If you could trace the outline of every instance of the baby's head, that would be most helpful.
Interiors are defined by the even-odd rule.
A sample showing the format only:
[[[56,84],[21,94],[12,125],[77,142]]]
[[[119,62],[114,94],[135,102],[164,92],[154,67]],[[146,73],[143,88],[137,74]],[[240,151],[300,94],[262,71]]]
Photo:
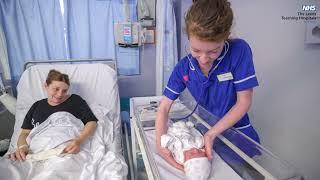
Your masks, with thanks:
[[[184,151],[185,162],[184,163],[184,169],[186,177],[189,180],[207,180],[210,174],[211,168],[211,164],[205,153],[203,149],[201,149],[194,148]]]

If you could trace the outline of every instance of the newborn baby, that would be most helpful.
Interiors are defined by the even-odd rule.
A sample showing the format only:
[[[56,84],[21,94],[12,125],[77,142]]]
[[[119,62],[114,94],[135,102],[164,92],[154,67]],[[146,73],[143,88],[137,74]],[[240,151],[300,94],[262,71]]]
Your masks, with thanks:
[[[161,135],[161,146],[167,148],[172,152],[173,156],[177,163],[184,165],[184,169],[187,179],[192,180],[207,180],[209,176],[211,168],[211,164],[208,159],[203,149],[204,143],[203,137],[201,133],[195,129],[192,122],[177,121],[179,122],[174,123],[168,127],[167,134]]]

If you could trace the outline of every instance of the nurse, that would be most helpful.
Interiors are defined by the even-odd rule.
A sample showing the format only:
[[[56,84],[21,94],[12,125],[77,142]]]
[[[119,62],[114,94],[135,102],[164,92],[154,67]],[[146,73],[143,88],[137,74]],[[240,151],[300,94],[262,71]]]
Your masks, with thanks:
[[[208,122],[212,127],[204,134],[205,150],[209,159],[213,158],[212,149],[214,140],[220,134],[231,127],[235,127],[257,142],[260,141],[258,135],[250,123],[249,118],[247,113],[252,102],[253,88],[259,85],[256,77],[253,63],[251,50],[247,42],[241,39],[229,39],[230,31],[233,21],[233,13],[230,4],[227,0],[196,0],[187,12],[185,17],[186,31],[190,46],[190,54],[180,60],[173,70],[163,94],[156,120],[156,143],[158,152],[168,163],[177,168],[183,170],[183,167],[174,160],[169,150],[160,146],[161,135],[165,134],[167,130],[168,113],[174,100],[177,99],[182,91],[187,88],[200,105],[217,117],[219,117],[219,121],[215,124]]]

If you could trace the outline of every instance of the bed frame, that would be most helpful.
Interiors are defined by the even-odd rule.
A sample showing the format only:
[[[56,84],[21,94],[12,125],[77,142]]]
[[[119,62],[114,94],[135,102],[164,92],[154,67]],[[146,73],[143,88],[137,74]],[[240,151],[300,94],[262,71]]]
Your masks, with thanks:
[[[280,159],[261,145],[257,143],[235,128],[232,128],[227,132],[241,137],[251,146],[258,149],[261,153],[261,155],[252,158],[234,144],[232,138],[227,138],[223,135],[219,135],[217,138],[239,155],[245,162],[241,167],[241,173],[234,165],[227,162],[229,166],[235,170],[241,178],[247,179],[244,172],[254,171],[254,173],[259,175],[260,178],[271,180],[281,179],[302,180],[303,178],[290,164]],[[159,103],[161,96],[154,96],[152,97],[135,97],[130,99],[130,107],[132,151],[134,179],[137,179],[138,170],[137,163],[139,156],[142,157],[146,173],[149,179],[161,179],[155,160],[152,155],[148,146],[145,132],[151,129],[155,129],[154,124],[157,109],[152,114],[152,110],[149,114],[142,115],[141,107],[148,109],[148,107],[158,107],[154,105]],[[193,115],[188,119],[195,123],[193,124],[199,123],[203,124],[206,128],[210,128],[210,125],[201,117],[197,113],[201,107],[199,106]],[[185,106],[184,110],[179,112],[170,112],[169,117],[175,116],[182,117],[191,112],[191,110]],[[183,103],[176,100],[174,104],[178,103],[183,106]]]
[[[95,63],[101,63],[106,64],[112,68],[112,69],[116,70],[116,61],[115,61],[112,59],[56,59],[54,60],[40,60],[30,61],[24,64],[24,70],[25,70],[29,67],[36,64],[61,64],[84,63],[90,63],[88,64]]]

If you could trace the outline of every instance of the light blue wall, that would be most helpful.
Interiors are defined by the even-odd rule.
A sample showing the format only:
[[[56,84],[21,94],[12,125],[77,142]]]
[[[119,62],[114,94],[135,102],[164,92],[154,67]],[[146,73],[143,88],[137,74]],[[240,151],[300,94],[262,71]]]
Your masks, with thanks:
[[[119,83],[120,97],[125,97],[150,96],[155,95],[155,59],[156,49],[154,44],[146,44],[142,51],[140,51],[141,60],[140,61],[141,74],[140,75],[132,76],[120,76],[119,79]]]
[[[319,82],[320,72],[320,44],[316,45],[309,45],[305,44],[305,21],[298,21],[282,20],[280,16],[296,16],[298,11],[300,11],[303,4],[311,4],[316,1],[285,0],[281,1],[273,0],[269,1],[231,0],[235,14],[234,31],[236,36],[246,39],[251,46],[253,51],[254,61],[260,86],[255,89],[253,103],[251,110],[252,122],[257,129],[262,139],[262,144],[282,159],[288,161],[304,173],[307,179],[320,179],[319,163],[320,161],[320,133],[319,129],[320,125],[319,113],[320,101],[320,86]],[[320,8],[319,2],[317,8]]]
[[[123,76],[119,78],[119,82],[120,96],[123,97],[147,96],[155,95],[156,78],[155,74],[156,66],[155,55],[156,57],[156,48],[155,44],[146,44],[144,50],[140,52],[143,57],[140,62],[141,71],[141,75],[133,76]],[[180,20],[183,15],[181,15],[181,0],[173,0],[174,8],[176,12],[177,30],[181,29],[181,20]],[[178,49],[181,49],[180,44],[180,40],[181,32],[178,31]]]

